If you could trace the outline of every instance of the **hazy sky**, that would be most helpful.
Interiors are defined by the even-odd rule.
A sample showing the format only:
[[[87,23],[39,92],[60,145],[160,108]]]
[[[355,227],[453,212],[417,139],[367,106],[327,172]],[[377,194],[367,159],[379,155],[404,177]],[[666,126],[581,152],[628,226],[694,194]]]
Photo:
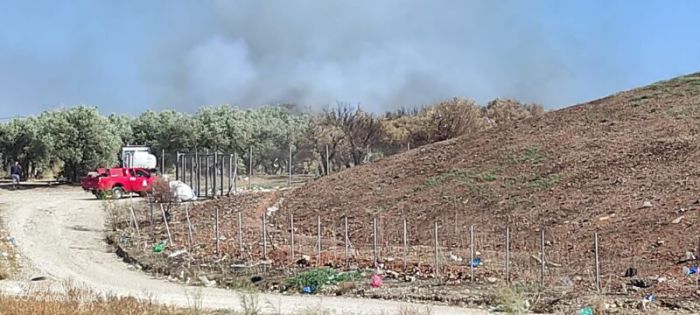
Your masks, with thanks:
[[[700,1],[498,1],[360,0],[198,1],[14,0],[0,0],[0,117],[34,114],[44,109],[80,104],[97,105],[102,112],[137,113],[145,110],[171,108],[193,112],[199,106],[227,103],[247,107],[287,101],[317,107],[338,102],[361,103],[366,109],[381,110],[424,104],[455,96],[469,97],[483,103],[498,96],[541,103],[550,108],[562,107],[673,76],[700,71],[700,29],[697,17]]]

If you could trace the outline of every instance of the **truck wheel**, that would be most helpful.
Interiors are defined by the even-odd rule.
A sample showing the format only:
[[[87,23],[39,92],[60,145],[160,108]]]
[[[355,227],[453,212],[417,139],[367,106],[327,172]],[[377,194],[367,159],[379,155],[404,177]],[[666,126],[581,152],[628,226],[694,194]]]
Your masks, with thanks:
[[[114,187],[112,190],[112,194],[114,199],[120,199],[124,197],[125,193],[124,189],[121,187]]]

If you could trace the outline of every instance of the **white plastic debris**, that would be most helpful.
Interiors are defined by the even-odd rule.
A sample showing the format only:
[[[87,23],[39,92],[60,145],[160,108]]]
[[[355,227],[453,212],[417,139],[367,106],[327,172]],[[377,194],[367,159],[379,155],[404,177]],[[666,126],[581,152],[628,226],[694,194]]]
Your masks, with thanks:
[[[198,199],[192,188],[188,185],[180,181],[170,181],[169,184],[171,190],[173,194],[178,201],[194,201]]]

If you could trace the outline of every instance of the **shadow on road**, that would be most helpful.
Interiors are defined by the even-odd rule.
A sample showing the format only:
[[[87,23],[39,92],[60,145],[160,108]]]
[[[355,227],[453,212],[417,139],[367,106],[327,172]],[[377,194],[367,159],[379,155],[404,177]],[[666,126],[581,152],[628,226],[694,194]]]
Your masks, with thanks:
[[[17,187],[13,187],[12,182],[8,180],[0,180],[0,189],[5,190],[30,190],[40,188],[66,187],[80,187],[80,185],[71,183],[64,182],[50,181],[35,181],[21,182]]]

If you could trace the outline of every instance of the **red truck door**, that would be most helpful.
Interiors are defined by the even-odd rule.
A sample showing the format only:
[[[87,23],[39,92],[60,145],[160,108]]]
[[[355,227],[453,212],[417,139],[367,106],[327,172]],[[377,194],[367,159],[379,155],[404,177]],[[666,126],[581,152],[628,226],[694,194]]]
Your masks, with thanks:
[[[150,185],[151,177],[150,173],[142,169],[129,169],[129,188],[131,192],[137,192],[135,193],[145,192],[150,189]]]

